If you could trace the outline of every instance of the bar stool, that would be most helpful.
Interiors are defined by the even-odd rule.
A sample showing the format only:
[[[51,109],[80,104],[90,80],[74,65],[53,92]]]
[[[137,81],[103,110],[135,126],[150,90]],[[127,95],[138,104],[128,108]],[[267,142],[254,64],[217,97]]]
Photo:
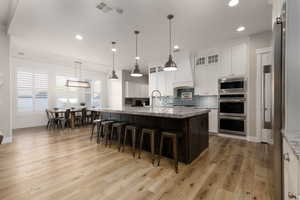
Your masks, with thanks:
[[[139,150],[139,154],[138,158],[140,159],[141,157],[141,152],[143,144],[144,135],[147,134],[150,136],[150,141],[152,157],[152,163],[154,166],[155,156],[155,134],[157,131],[158,130],[152,129],[143,128],[141,133],[140,142]]]
[[[101,129],[101,122],[104,120],[100,119],[95,119],[97,120],[93,120],[92,124],[91,133],[90,140],[92,141],[94,133],[94,132],[95,127],[97,127],[97,138],[98,136],[98,132],[100,131],[101,133],[100,127]]]
[[[162,154],[164,139],[167,138],[171,139],[173,144],[172,143],[173,149],[173,153],[175,169],[175,172],[178,173],[178,140],[181,136],[181,133],[173,132],[167,132],[165,131],[161,133],[160,150],[158,160],[158,167],[160,164],[160,158]]]
[[[116,132],[117,135],[118,141],[118,149],[120,152],[121,146],[121,138],[122,132],[126,124],[126,122],[117,122],[112,124],[110,139],[109,142],[109,147],[111,147],[112,142],[112,138]]]
[[[133,157],[135,157],[136,140],[138,129],[138,127],[133,125],[126,125],[125,130],[123,142],[122,148],[122,152],[126,151],[125,150],[125,146],[127,138],[128,133],[131,133],[132,139],[132,147]]]
[[[111,130],[112,124],[115,122],[113,121],[105,121],[101,123],[101,127],[104,135],[105,147],[107,146],[109,139],[109,138],[111,135]],[[98,139],[98,143],[100,143],[100,136]]]

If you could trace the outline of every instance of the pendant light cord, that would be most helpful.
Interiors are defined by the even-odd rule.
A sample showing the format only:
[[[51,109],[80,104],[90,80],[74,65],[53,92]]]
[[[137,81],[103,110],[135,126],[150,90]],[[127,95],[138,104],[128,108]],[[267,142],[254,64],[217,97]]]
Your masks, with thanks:
[[[138,35],[136,32],[136,63],[138,63],[138,58],[137,60],[138,54]]]
[[[115,51],[111,51],[113,52],[112,59],[113,57],[113,71],[115,71]],[[112,42],[112,49],[116,49],[115,46],[116,42]]]
[[[172,46],[171,48],[172,44],[172,33],[171,35],[172,30],[171,23],[171,19],[169,19],[169,55],[171,55],[171,50]]]

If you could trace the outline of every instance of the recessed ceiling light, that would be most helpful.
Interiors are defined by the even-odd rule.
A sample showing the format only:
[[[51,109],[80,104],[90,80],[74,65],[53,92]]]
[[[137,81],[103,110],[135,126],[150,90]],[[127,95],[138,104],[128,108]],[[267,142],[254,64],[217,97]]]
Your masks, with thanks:
[[[112,48],[112,52],[116,52],[118,50],[116,48]]]
[[[239,4],[239,0],[230,0],[228,4],[229,7],[234,7],[238,5]]]
[[[80,35],[78,34],[74,37],[78,40],[83,40],[83,37]]]
[[[241,26],[236,29],[238,30],[236,31],[241,32],[245,30],[245,27],[243,26]]]
[[[174,47],[175,50],[179,49],[179,47],[180,46],[176,45]]]
[[[140,57],[138,56],[134,59],[139,60],[140,60]]]

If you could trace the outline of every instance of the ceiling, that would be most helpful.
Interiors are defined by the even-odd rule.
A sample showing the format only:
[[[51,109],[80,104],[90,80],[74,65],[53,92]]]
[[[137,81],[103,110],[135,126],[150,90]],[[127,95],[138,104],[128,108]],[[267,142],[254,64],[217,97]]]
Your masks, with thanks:
[[[139,46],[141,61],[144,65],[162,60],[166,60],[168,52],[168,22],[166,18],[167,14],[171,13],[175,14],[174,23],[174,43],[179,45],[181,49],[191,52],[210,47],[218,43],[271,29],[272,6],[265,0],[241,0],[237,7],[231,8],[227,7],[228,0],[108,0],[104,1],[110,6],[124,9],[123,15],[113,11],[105,13],[95,8],[100,0],[27,0],[20,1],[9,31],[15,38],[17,44],[24,49],[33,49],[87,60],[109,67],[112,61],[110,41],[117,41],[118,54],[117,59],[118,68],[127,68],[134,62],[135,52],[135,37],[133,33],[135,29],[140,30]],[[235,29],[241,25],[245,26],[247,30],[239,34]],[[76,34],[82,35],[84,39],[80,42],[74,38]],[[0,15],[0,21],[6,18]],[[8,0],[1,0],[1,4]],[[2,8],[0,4],[0,14]]]

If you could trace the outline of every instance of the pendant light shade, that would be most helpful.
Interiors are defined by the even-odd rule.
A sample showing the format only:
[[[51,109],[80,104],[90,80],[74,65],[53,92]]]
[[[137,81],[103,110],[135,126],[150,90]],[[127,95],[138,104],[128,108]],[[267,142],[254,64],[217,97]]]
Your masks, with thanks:
[[[140,70],[138,62],[139,59],[138,54],[138,34],[141,32],[137,31],[134,31],[134,32],[136,36],[136,55],[135,60],[136,60],[133,70],[131,72],[131,76],[134,77],[142,77],[143,75]]]
[[[170,14],[170,15],[167,16],[167,17],[169,21],[169,58],[165,65],[163,69],[165,71],[176,71],[178,69],[176,64],[173,60],[172,51],[172,30],[171,21],[174,17],[174,16]]]
[[[112,46],[113,58],[113,69],[111,74],[109,78],[111,80],[117,80],[118,78],[118,77],[115,70],[115,55],[116,49],[115,45],[116,47],[116,42],[112,42]]]

